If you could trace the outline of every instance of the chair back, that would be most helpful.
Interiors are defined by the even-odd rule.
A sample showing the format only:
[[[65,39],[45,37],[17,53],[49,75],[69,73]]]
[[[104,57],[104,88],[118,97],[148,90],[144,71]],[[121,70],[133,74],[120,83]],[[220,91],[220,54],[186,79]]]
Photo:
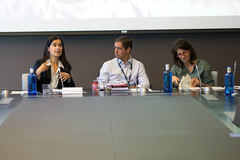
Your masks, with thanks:
[[[29,73],[23,73],[22,76],[22,91],[28,91],[28,77]]]
[[[218,73],[219,72],[215,71],[210,72],[212,73],[212,75],[214,82],[214,86],[218,86]]]

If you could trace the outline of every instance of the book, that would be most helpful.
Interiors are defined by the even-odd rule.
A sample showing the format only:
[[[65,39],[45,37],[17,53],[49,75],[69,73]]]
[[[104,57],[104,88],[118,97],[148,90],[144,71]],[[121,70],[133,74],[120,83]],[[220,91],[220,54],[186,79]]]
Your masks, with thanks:
[[[126,84],[118,84],[114,85],[110,85],[111,91],[129,91],[128,85]]]

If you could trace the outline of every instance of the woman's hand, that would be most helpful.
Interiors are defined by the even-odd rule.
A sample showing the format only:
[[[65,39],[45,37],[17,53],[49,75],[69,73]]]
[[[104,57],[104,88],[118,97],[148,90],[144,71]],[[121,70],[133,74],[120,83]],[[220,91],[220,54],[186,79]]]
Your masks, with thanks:
[[[70,74],[69,74],[65,72],[61,72],[60,75],[60,77],[63,81],[64,82],[68,79],[72,78],[71,77]]]
[[[200,85],[200,80],[199,82],[198,78],[192,78],[191,83],[192,87],[199,87]]]
[[[178,86],[180,81],[178,77],[176,76],[172,76],[172,84],[177,85]]]
[[[41,73],[49,69],[49,64],[48,66],[49,62],[44,62],[46,63],[42,63],[40,67],[36,70],[36,75],[38,78],[39,80],[40,78]]]

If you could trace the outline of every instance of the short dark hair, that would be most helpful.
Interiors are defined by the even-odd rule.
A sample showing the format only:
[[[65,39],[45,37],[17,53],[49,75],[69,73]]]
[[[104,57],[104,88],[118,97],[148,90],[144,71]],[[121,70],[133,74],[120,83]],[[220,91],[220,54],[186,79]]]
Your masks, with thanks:
[[[115,42],[121,42],[124,48],[127,49],[129,46],[130,48],[130,52],[132,49],[133,45],[133,41],[130,37],[126,36],[121,36],[117,38],[116,37]]]
[[[189,50],[190,52],[190,63],[193,64],[193,61],[197,59],[197,56],[195,51],[192,45],[187,41],[183,39],[177,39],[174,43],[172,47],[172,52],[174,64],[176,64],[178,66],[183,67],[184,63],[179,59],[177,53],[177,49]]]
[[[44,48],[43,58],[42,59],[44,62],[50,58],[50,54],[48,50],[48,49],[54,40],[60,40],[62,44],[62,53],[60,57],[59,58],[59,59],[62,63],[64,66],[64,67],[69,68],[70,71],[72,67],[71,66],[66,57],[65,52],[64,43],[62,39],[62,38],[55,36],[50,36],[47,41]]]

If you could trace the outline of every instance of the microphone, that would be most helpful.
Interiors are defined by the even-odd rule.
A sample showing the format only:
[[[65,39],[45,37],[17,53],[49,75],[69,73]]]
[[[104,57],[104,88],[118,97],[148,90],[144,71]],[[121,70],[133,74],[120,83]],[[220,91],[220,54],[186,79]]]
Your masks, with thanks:
[[[138,82],[137,84],[138,78],[138,74],[136,78],[137,80],[137,82],[133,76],[134,87],[135,85],[137,88]],[[130,75],[132,75],[132,67],[133,69],[132,64],[132,59],[130,63],[130,68],[131,72]],[[128,80],[131,81],[131,79]]]
[[[194,65],[197,71],[198,77],[200,84],[199,88],[200,86],[200,94],[202,90],[201,86],[202,88],[201,84],[201,80],[199,72],[197,65],[197,64]]]
[[[235,78],[236,67],[237,63],[238,62],[234,61],[234,71],[233,74]]]
[[[59,67],[57,72],[59,73],[60,81],[61,79],[62,89],[64,87],[62,78],[60,74],[61,74],[60,71],[60,67]]]
[[[133,77],[134,86],[138,87],[137,86],[137,84],[135,78]],[[138,80],[138,76],[137,74],[137,78]]]

